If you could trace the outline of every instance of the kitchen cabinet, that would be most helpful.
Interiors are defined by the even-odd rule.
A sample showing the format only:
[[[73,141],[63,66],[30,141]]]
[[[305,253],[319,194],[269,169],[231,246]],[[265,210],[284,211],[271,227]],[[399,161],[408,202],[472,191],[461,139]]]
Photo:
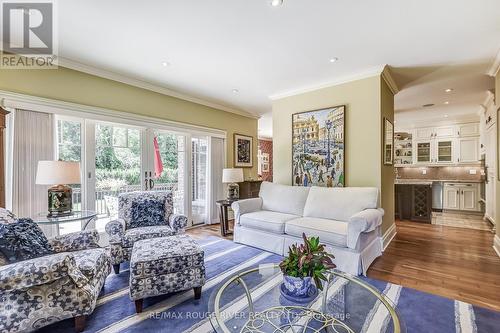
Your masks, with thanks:
[[[479,188],[477,183],[444,183],[444,195],[443,208],[450,210],[473,211],[480,211],[479,198]]]
[[[434,137],[437,138],[450,138],[455,136],[455,126],[441,126],[443,127],[438,127],[434,128]]]
[[[479,159],[479,137],[471,137],[469,138],[461,138],[457,139],[458,152],[456,162],[459,163],[464,163],[477,162]]]
[[[417,128],[415,131],[415,138],[418,140],[423,139],[436,138],[440,138],[453,137],[455,134],[455,126],[443,126],[439,127],[433,127]]]
[[[478,123],[469,123],[467,124],[463,124],[457,125],[457,135],[460,137],[465,137],[480,136],[479,125]]]
[[[454,146],[455,148],[455,143],[453,139],[436,139],[435,141],[434,158],[434,162],[437,163],[453,163],[453,162],[455,151]]]
[[[395,216],[401,220],[407,220],[427,223],[431,223],[432,217],[432,186],[428,184],[396,184],[395,189]]]
[[[427,164],[432,162],[432,140],[423,140],[421,141],[416,141],[415,144],[416,153],[415,154],[416,159],[416,163],[422,164],[421,163]]]
[[[480,156],[480,122],[470,123],[433,127],[426,127],[416,128],[405,133],[405,141],[401,141],[401,132],[396,133],[395,140],[395,144],[398,143],[394,161],[397,166],[408,166],[408,164],[427,165],[441,165],[464,164],[478,163]]]
[[[477,187],[472,184],[466,184],[466,186],[462,186],[460,194],[460,204],[461,210],[470,211],[478,211],[479,205],[479,192]]]
[[[415,145],[416,147],[416,164],[450,164],[454,162],[455,150],[455,141],[452,139],[432,139],[426,140],[417,141]]]
[[[443,209],[459,210],[460,208],[460,192],[459,187],[453,184],[445,184],[443,194],[444,198],[443,199]]]

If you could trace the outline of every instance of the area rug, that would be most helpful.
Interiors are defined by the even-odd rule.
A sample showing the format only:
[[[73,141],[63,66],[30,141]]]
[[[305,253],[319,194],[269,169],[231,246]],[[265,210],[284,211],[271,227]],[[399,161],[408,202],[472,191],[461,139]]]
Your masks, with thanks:
[[[207,282],[203,289],[202,298],[198,301],[193,301],[193,290],[148,299],[144,300],[144,312],[136,315],[134,303],[128,297],[128,287],[129,272],[127,266],[122,265],[122,269],[119,275],[112,274],[108,277],[94,313],[87,318],[86,332],[168,332],[174,333],[189,332],[208,333],[213,332],[207,313],[211,293],[218,284],[236,272],[264,263],[277,263],[281,260],[280,256],[251,247],[238,244],[216,237],[209,237],[199,241],[205,252]],[[397,307],[409,333],[418,332],[465,333],[472,332],[500,332],[500,313],[458,301],[449,299],[384,282],[367,278],[362,278],[389,297]],[[74,331],[73,320],[66,320],[43,328],[40,332],[70,332]],[[372,332],[389,331],[386,326],[360,323],[360,332]],[[196,315],[184,316],[188,312]],[[375,331],[372,327],[379,327]]]

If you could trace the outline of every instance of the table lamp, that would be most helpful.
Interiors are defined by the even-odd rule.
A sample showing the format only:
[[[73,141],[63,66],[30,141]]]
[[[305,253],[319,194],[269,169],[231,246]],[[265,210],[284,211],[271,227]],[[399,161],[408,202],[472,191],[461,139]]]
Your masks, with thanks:
[[[225,183],[229,183],[228,187],[227,200],[239,200],[239,187],[238,183],[244,181],[243,173],[243,169],[239,168],[227,168],[223,169],[223,173],[222,182]]]
[[[81,184],[80,171],[80,162],[56,161],[39,161],[38,163],[36,179],[36,184],[41,185],[52,185],[48,190],[48,217],[57,217],[71,215],[72,211],[72,188],[66,184]]]

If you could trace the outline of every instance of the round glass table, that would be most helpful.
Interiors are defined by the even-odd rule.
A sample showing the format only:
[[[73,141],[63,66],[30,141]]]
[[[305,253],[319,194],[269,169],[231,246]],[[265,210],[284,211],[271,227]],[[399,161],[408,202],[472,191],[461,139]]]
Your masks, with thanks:
[[[328,282],[324,282],[323,291],[319,291],[318,296],[306,303],[298,303],[285,298],[280,291],[283,276],[277,264],[264,264],[253,268],[239,272],[228,278],[214,289],[209,302],[210,321],[215,332],[224,333],[239,332],[243,333],[268,332],[278,333],[349,332],[384,332],[405,333],[406,329],[393,303],[376,288],[356,277],[334,270],[328,272]]]
[[[82,211],[73,211],[72,214],[56,217],[48,217],[46,212],[36,214],[33,220],[36,223],[42,225],[57,225],[57,232],[59,235],[59,225],[62,224],[72,222],[82,221],[82,230],[86,229],[90,222],[97,218],[97,213],[94,211],[84,210]]]

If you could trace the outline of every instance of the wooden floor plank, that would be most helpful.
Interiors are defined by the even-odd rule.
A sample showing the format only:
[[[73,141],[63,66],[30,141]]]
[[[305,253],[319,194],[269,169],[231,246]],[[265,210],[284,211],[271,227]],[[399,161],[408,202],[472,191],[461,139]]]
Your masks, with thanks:
[[[493,233],[486,231],[401,221],[396,221],[397,232],[396,236],[380,258],[376,259],[368,271],[369,277],[397,284],[422,291],[500,311],[500,259],[493,249]],[[210,236],[220,236],[220,229],[219,224],[191,228],[187,233],[198,239]],[[225,238],[232,240],[231,235]]]

